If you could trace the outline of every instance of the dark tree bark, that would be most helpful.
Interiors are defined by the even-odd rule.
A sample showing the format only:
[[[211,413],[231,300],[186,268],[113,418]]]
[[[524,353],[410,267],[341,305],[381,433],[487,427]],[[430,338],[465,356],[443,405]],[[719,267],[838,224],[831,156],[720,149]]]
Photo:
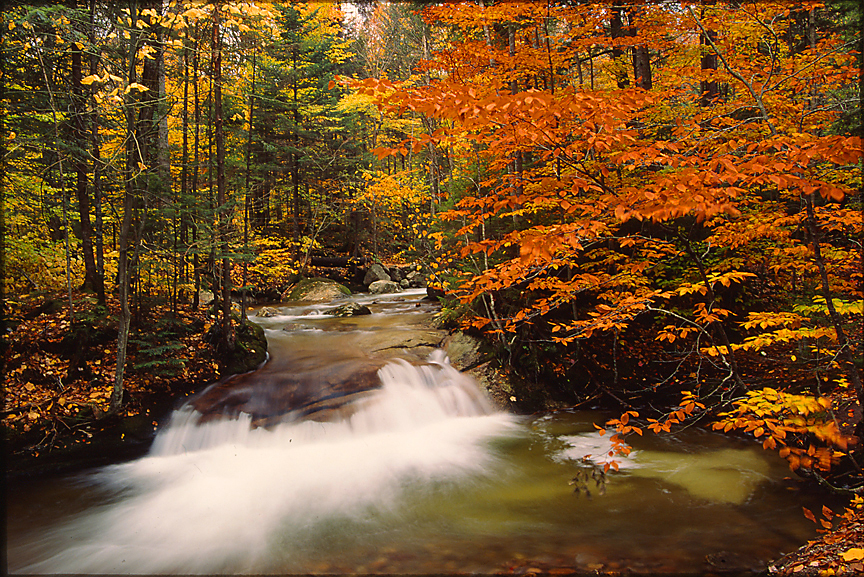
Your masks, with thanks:
[[[257,58],[257,51],[253,49],[252,70],[252,74],[249,105],[249,123],[247,139],[245,183],[246,192],[244,206],[244,249],[248,250],[250,208],[251,200],[250,181],[251,165],[252,137],[255,90],[255,78]],[[245,288],[248,283],[248,264],[244,258],[243,265],[243,280],[244,290],[242,290],[241,315],[242,322],[246,322],[246,292]]]
[[[191,186],[191,192],[193,200],[193,214],[191,226],[192,240],[193,244],[197,244],[198,238],[197,214],[198,182],[200,167],[200,102],[198,86],[199,61],[199,31],[196,23],[195,29],[193,53],[193,76],[196,80],[193,84],[194,112],[194,123],[195,127],[194,138],[194,157]],[[199,307],[200,301],[201,277],[199,252],[197,245],[193,253],[194,293],[192,307],[195,311]]]
[[[95,253],[97,274],[102,283],[102,298],[104,304],[104,245],[101,178],[102,168],[99,133],[99,115],[96,111],[95,98],[92,103],[93,112],[90,117],[91,146],[93,161],[93,204],[94,214],[93,241]],[[95,24],[96,16],[96,0],[90,0],[88,37],[91,47],[95,47],[96,43],[96,28]],[[93,48],[91,48],[89,59],[89,75],[97,75],[98,63],[98,56]]]
[[[159,83],[160,69],[156,60],[143,59],[140,83],[147,89],[136,95],[134,90],[129,92],[124,103],[127,130],[126,149],[125,183],[121,227],[118,242],[118,293],[120,304],[120,311],[115,379],[110,402],[111,412],[116,412],[122,404],[125,366],[132,314],[130,303],[132,280],[135,275],[142,232],[145,224],[146,212],[143,208],[145,198],[153,184],[156,155],[158,151],[158,120],[155,115],[160,96]],[[156,51],[161,44],[161,29],[156,27],[152,29],[131,29],[125,64],[128,85],[137,81],[138,53],[142,47],[147,46]],[[136,21],[141,11],[148,8],[160,12],[162,0],[149,0],[143,3],[130,5],[132,20]],[[137,219],[137,226],[132,227]]]
[[[610,27],[611,37],[613,41],[624,37],[623,22],[622,15],[624,8],[620,6],[613,6],[611,10]],[[617,86],[621,89],[628,87],[631,83],[625,69],[617,73]],[[617,61],[624,55],[624,50],[618,46],[613,46],[612,51],[612,58]]]
[[[294,148],[292,152],[292,162],[291,166],[293,190],[293,238],[295,247],[299,247],[300,230],[299,219],[300,206],[299,193],[299,157],[298,152],[300,145],[300,140],[298,132],[299,128],[299,109],[297,72],[297,46],[295,45],[292,52],[293,62],[293,113],[294,125],[292,137]]]
[[[214,6],[211,43],[213,66],[214,102],[214,126],[216,151],[217,187],[217,205],[219,209],[219,228],[217,238],[222,253],[221,290],[222,320],[222,336],[220,346],[224,352],[231,352],[235,349],[236,340],[231,317],[231,300],[230,296],[231,284],[230,274],[231,268],[231,262],[228,256],[228,230],[229,216],[227,206],[227,201],[225,175],[225,152],[222,111],[222,88],[221,61],[222,55],[220,21],[220,4]]]
[[[717,31],[705,29],[700,34],[700,48],[702,51],[700,62],[701,71],[710,73],[717,70],[718,66],[717,54],[712,47],[715,43],[717,39]],[[709,107],[716,101],[720,94],[718,81],[707,79],[700,81],[700,106],[705,107]],[[703,5],[713,5],[715,0],[703,0]],[[703,8],[700,17],[704,17],[704,6]]]
[[[104,284],[97,268],[93,247],[93,230],[90,218],[91,204],[88,188],[88,164],[83,152],[90,146],[91,135],[88,127],[87,98],[82,82],[82,50],[74,43],[71,52],[71,90],[73,113],[73,136],[76,150],[71,157],[76,176],[76,195],[78,202],[82,246],[81,246],[85,272],[83,289],[96,292],[99,303],[104,305],[105,301]]]
[[[653,87],[652,74],[650,63],[650,54],[648,48],[644,45],[634,47],[634,75],[636,78],[636,86],[645,90],[649,90]]]

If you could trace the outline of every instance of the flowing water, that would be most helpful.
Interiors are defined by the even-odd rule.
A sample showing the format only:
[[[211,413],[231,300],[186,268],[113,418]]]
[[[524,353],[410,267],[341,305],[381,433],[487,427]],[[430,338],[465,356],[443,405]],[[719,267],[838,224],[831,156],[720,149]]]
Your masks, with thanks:
[[[432,314],[431,305],[419,305],[419,291],[390,297],[365,298],[374,314],[341,320],[320,314],[324,306],[280,307],[278,316],[258,320],[267,331],[272,357],[260,372],[214,386],[201,396],[229,395],[232,381],[245,390],[254,388],[257,377],[268,384],[270,397],[248,393],[243,399],[272,398],[277,373],[316,374],[311,364],[357,362],[360,367],[376,366],[380,388],[356,394],[350,404],[307,416],[288,411],[258,427],[257,416],[240,411],[227,418],[203,418],[193,403],[176,411],[144,458],[68,477],[10,488],[8,508],[8,559],[10,572],[37,573],[490,573],[544,569],[698,572],[714,568],[756,568],[814,537],[814,527],[801,515],[802,495],[790,493],[785,464],[755,446],[701,430],[635,439],[635,450],[599,484],[590,477],[595,468],[608,450],[607,437],[595,434],[593,424],[607,417],[596,412],[565,411],[522,418],[493,409],[473,380],[450,367],[440,350],[423,362],[370,360],[370,335],[416,328]],[[569,483],[576,477],[586,480],[591,497]],[[399,351],[402,358],[428,350]]]

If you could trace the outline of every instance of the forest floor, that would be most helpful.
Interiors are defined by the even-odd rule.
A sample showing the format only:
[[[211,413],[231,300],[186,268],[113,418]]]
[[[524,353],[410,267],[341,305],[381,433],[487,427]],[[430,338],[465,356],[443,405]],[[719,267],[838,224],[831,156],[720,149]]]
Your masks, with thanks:
[[[4,301],[7,330],[2,343],[4,383],[3,423],[7,480],[59,474],[145,455],[158,428],[182,399],[221,377],[212,347],[202,338],[214,321],[203,308],[196,311],[182,304],[174,315],[164,304],[141,306],[130,336],[123,406],[114,414],[108,408],[115,375],[118,301],[110,296],[106,308],[99,307],[93,294],[74,294],[75,324],[69,321],[68,302],[46,295],[21,296]],[[864,505],[855,502],[844,512],[822,511],[821,526],[828,527],[820,537],[774,563],[766,572],[771,575],[851,575],[864,573]],[[783,373],[782,380],[788,382],[797,376]],[[779,378],[776,374],[764,374],[766,380]]]
[[[118,301],[109,295],[106,308],[98,306],[94,295],[76,293],[73,297],[75,323],[70,322],[68,301],[37,295],[7,299],[4,304],[7,330],[3,340],[4,405],[3,420],[7,474],[11,476],[38,475],[103,464],[119,458],[131,458],[146,451],[162,418],[166,418],[179,400],[219,378],[219,370],[211,347],[201,339],[212,323],[205,310],[194,311],[187,305],[181,305],[175,317],[170,311],[142,304],[131,330],[124,381],[123,406],[114,414],[109,409],[116,368]]]

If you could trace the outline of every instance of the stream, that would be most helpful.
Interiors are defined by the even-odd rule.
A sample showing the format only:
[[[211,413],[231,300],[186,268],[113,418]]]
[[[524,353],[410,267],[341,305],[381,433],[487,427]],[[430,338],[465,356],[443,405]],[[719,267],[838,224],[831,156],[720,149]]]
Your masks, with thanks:
[[[147,456],[133,461],[9,488],[7,505],[8,565],[11,573],[263,574],[488,573],[560,570],[678,573],[712,570],[756,570],[815,536],[815,526],[803,517],[801,506],[818,507],[816,499],[792,491],[785,462],[754,444],[694,428],[676,434],[633,438],[634,450],[599,485],[590,476],[608,449],[608,436],[599,436],[593,427],[610,416],[586,409],[520,417],[495,409],[473,379],[450,366],[443,352],[419,338],[436,307],[421,301],[423,290],[391,295],[354,297],[374,314],[338,319],[321,313],[332,305],[279,305],[273,318],[253,318],[265,328],[271,357],[260,370],[214,384],[181,407],[159,431]],[[570,481],[581,475],[592,495],[575,491]]]

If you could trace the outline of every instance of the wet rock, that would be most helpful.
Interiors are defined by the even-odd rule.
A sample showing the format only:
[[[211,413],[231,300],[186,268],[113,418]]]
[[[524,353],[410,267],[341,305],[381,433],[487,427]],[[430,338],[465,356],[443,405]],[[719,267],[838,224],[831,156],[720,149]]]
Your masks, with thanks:
[[[368,286],[377,281],[391,281],[392,279],[384,267],[380,263],[375,263],[369,267],[364,277],[363,284]]]
[[[430,300],[437,301],[446,295],[445,291],[439,288],[433,287],[426,287],[427,295],[424,300]]]
[[[491,349],[480,339],[469,335],[463,332],[459,331],[447,336],[442,345],[451,363],[457,370],[464,371],[469,370],[491,360],[493,356]]]
[[[359,304],[355,302],[350,302],[325,312],[325,314],[338,317],[345,317],[367,315],[371,314],[371,310],[367,306]]]
[[[409,283],[412,288],[422,288],[426,287],[427,283],[425,277],[418,271],[412,271],[406,275],[406,279]]]
[[[345,359],[320,367],[314,358],[273,360],[254,373],[226,379],[206,390],[190,402],[193,407],[204,415],[202,421],[216,418],[238,416],[241,412],[250,415],[257,426],[268,426],[284,421],[312,415],[320,411],[331,414],[355,399],[357,394],[381,387],[377,372],[385,361],[366,359]]]
[[[220,358],[224,374],[239,374],[254,370],[266,361],[267,349],[267,341],[263,328],[259,325],[251,322],[247,322],[235,326],[236,342],[234,350]],[[220,327],[220,323],[216,323],[213,327]]]
[[[255,316],[267,318],[272,317],[277,315],[279,313],[275,309],[268,307],[263,307],[258,310]]]
[[[402,289],[406,289],[410,288],[410,282],[406,279],[402,279],[399,283],[399,284]]]
[[[363,351],[371,357],[378,358],[398,357],[413,362],[419,362],[425,360],[431,352],[439,347],[446,333],[431,329],[413,328],[396,331],[366,332],[357,335],[355,342],[359,349]]]
[[[321,278],[313,278],[311,279],[304,279],[297,283],[288,296],[289,300],[299,300],[311,302],[325,302],[348,297],[351,293],[349,289],[333,280]]]
[[[369,292],[372,294],[383,294],[399,292],[403,289],[398,284],[389,280],[376,280],[369,285]]]

